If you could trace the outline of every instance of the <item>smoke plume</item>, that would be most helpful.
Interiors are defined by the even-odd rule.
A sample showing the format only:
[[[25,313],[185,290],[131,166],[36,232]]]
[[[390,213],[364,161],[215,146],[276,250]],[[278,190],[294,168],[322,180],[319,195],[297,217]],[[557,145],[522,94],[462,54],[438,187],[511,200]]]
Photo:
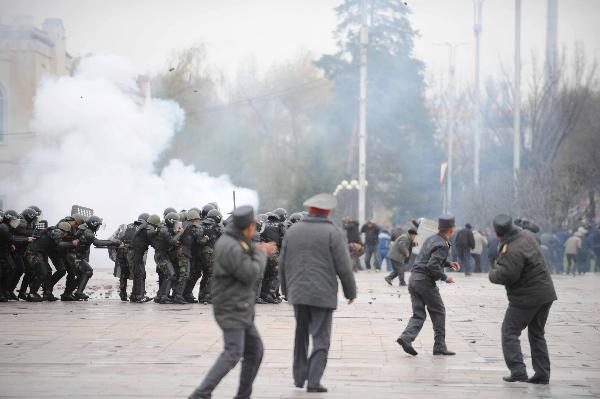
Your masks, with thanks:
[[[83,59],[72,77],[46,77],[38,89],[34,105],[33,130],[37,132],[39,146],[32,148],[23,159],[23,174],[1,184],[8,192],[9,204],[19,211],[24,207],[33,204],[40,206],[49,222],[53,223],[70,212],[71,205],[76,204],[92,208],[105,222],[107,236],[121,224],[131,222],[140,212],[161,213],[165,207],[172,206],[179,210],[200,207],[208,202],[216,201],[225,213],[233,208],[232,190],[236,191],[237,203],[257,206],[258,200],[255,191],[236,187],[225,177],[211,177],[176,159],[171,160],[161,171],[154,170],[154,164],[184,121],[184,113],[176,102],[145,97],[136,81],[137,75],[126,60],[113,56],[91,56]]]

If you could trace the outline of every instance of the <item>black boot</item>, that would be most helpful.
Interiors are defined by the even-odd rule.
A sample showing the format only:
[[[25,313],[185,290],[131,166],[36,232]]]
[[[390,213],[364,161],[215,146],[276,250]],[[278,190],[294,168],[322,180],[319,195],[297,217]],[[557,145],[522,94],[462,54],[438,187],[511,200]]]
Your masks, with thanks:
[[[411,343],[407,341],[402,338],[398,338],[396,342],[402,347],[405,352],[413,356],[417,356],[418,352],[414,349]]]
[[[503,377],[503,380],[507,382],[528,382],[528,377],[526,373],[524,374],[512,374],[511,372],[511,375]]]
[[[48,301],[50,302],[57,301],[58,299],[58,298],[54,296],[52,292],[44,292],[42,297],[44,301]]]
[[[31,293],[27,295],[26,301],[31,302],[42,302],[43,300],[41,296],[39,294],[35,293]]]
[[[169,295],[171,290],[172,282],[171,280],[167,278],[163,278],[161,282],[160,283],[159,291],[157,296],[158,298],[157,303],[164,304],[172,303],[171,298],[170,300]]]
[[[87,273],[82,273],[84,274],[81,274],[78,280],[78,284],[77,291],[74,295],[75,298],[81,298],[85,300],[86,300],[90,297],[83,293],[85,289],[89,280],[91,277],[91,275]]]

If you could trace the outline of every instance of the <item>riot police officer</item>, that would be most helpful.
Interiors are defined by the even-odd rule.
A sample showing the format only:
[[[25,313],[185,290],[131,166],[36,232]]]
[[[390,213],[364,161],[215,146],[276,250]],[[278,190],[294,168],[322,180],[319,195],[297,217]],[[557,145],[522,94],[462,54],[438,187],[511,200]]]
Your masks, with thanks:
[[[79,243],[75,246],[77,278],[77,288],[72,297],[76,300],[86,300],[90,297],[83,292],[86,287],[89,280],[93,274],[93,269],[89,263],[90,248],[92,244],[96,247],[117,247],[121,245],[121,241],[105,240],[96,239],[96,233],[102,224],[102,219],[95,215],[88,217],[86,222],[78,226],[77,232],[75,234],[75,239]]]
[[[131,241],[131,245],[133,252],[132,264],[133,280],[133,284],[130,301],[136,303],[144,303],[152,300],[145,295],[145,281],[146,277],[145,264],[145,257],[149,246],[153,245],[156,235],[157,228],[160,224],[160,219],[159,215],[153,214],[148,217],[145,222],[142,223],[134,234]]]
[[[116,259],[120,269],[119,280],[119,295],[122,301],[127,301],[127,285],[128,279],[133,279],[133,261],[134,251],[132,247],[132,239],[136,232],[147,219],[150,215],[146,213],[141,213],[135,221],[125,226],[119,234],[115,237],[122,242],[122,246],[117,249],[116,254]]]
[[[13,237],[15,249],[12,253],[13,261],[15,265],[15,269],[9,289],[11,296],[15,297],[14,292],[22,275],[23,279],[19,293],[19,298],[31,301],[42,301],[41,297],[37,294],[33,295],[27,295],[27,290],[33,278],[33,271],[30,264],[26,261],[25,253],[30,242],[34,241],[34,237],[37,223],[37,212],[30,208],[26,208],[22,213],[19,225],[13,233]]]
[[[12,255],[14,247],[14,238],[13,234],[20,224],[20,219],[18,213],[13,210],[8,210],[3,213],[2,221],[0,224],[0,301],[3,302],[10,300],[19,300],[15,297],[14,292],[9,291],[12,281],[15,271],[15,267]]]
[[[198,300],[199,303],[209,304],[212,302],[211,297],[211,282],[214,259],[213,251],[216,241],[222,234],[222,229],[220,225],[222,218],[221,212],[214,208],[207,212],[206,216],[203,220],[201,225],[203,230],[204,235],[200,242],[201,270],[201,276]]]
[[[201,245],[204,235],[201,223],[200,214],[195,210],[191,210],[186,213],[186,220],[183,232],[180,239],[180,245],[177,250],[178,258],[177,283],[176,282],[174,303],[190,303],[191,289],[188,293],[185,288],[189,288],[188,283],[191,275],[192,265],[196,264],[194,256],[197,252],[195,251],[196,247]],[[196,279],[191,287],[193,289]]]
[[[56,226],[52,226],[42,231],[37,239],[28,246],[26,253],[26,258],[33,270],[32,280],[30,284],[30,289],[29,300],[36,300],[37,292],[41,286],[43,290],[42,299],[46,301],[56,301],[57,299],[52,293],[53,286],[51,278],[51,269],[48,262],[49,257],[55,262],[58,247],[63,238],[67,236],[71,230],[71,226],[66,222],[61,222]]]
[[[174,255],[175,249],[177,245],[180,234],[176,230],[180,218],[178,214],[173,211],[165,215],[164,223],[159,226],[156,235],[154,242],[156,269],[160,279],[159,288],[155,302],[162,304],[173,303],[169,297],[172,285],[176,280],[176,275],[175,271],[177,259]]]
[[[285,217],[285,210],[278,208],[278,215],[274,212],[267,213],[267,218],[262,227],[261,238],[261,242],[274,242],[278,249],[275,254],[268,258],[261,286],[260,298],[267,303],[277,304],[281,302],[278,295],[279,284],[278,277],[278,257],[285,231],[284,227]]]

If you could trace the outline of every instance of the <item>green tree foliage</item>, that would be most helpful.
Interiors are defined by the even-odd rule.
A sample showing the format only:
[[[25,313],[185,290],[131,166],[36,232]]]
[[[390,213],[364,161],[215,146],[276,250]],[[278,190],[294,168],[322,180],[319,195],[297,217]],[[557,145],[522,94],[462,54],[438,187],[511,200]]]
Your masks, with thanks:
[[[367,125],[368,135],[367,158],[367,178],[369,182],[368,198],[372,206],[393,208],[403,216],[437,213],[440,207],[437,180],[441,156],[434,139],[434,126],[425,104],[425,84],[423,74],[424,64],[413,56],[414,39],[417,33],[411,26],[407,17],[409,10],[403,2],[388,0],[372,0],[368,2],[369,28],[367,102]],[[345,0],[336,10],[340,22],[335,32],[338,49],[336,54],[322,56],[317,64],[335,84],[334,99],[329,114],[329,131],[339,138],[338,147],[350,142],[350,149],[356,146],[356,131],[358,110],[360,46],[361,0]],[[348,177],[356,177],[356,151],[350,151],[350,160],[345,162],[346,151],[337,153],[340,162],[350,166],[347,170]]]

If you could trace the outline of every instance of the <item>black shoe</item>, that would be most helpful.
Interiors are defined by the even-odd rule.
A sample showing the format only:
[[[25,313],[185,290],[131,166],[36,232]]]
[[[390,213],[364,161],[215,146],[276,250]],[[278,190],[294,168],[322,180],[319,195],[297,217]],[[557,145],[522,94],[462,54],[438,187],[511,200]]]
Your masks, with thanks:
[[[307,392],[310,393],[323,393],[329,391],[324,386],[320,385],[317,387],[307,387]]]
[[[73,296],[74,300],[79,301],[86,301],[90,298],[86,294],[77,292],[73,294]]]
[[[296,383],[294,384],[296,388],[302,389],[304,388],[304,384],[303,382],[301,383]]]
[[[196,303],[197,301],[195,297],[193,296],[183,296],[184,300],[188,303]]]
[[[389,285],[392,286],[392,278],[391,280],[389,276],[388,276],[384,278],[385,282]]]
[[[121,300],[121,301],[125,302],[128,301],[127,293],[125,292],[120,292],[119,296]]]
[[[179,296],[175,296],[172,301],[175,304],[188,304],[188,303],[183,297],[178,295]]]
[[[59,299],[56,297],[51,293],[44,293],[42,297],[44,301],[48,301],[51,302],[56,301]]]
[[[535,375],[534,376],[528,379],[527,382],[533,384],[548,385],[549,383],[549,378],[537,377],[539,376]]]
[[[413,347],[411,343],[407,342],[401,338],[398,338],[396,342],[402,347],[405,352],[413,356],[417,356],[419,354],[418,353]]]
[[[503,377],[502,379],[506,382],[528,382],[528,378],[526,374],[518,375],[512,375],[511,373],[511,375]]]
[[[268,296],[263,298],[262,298],[265,303],[270,304],[275,304],[277,303],[272,297]]]
[[[439,350],[434,350],[433,353],[434,356],[452,356],[456,355],[456,353],[447,349],[443,349]]]
[[[60,296],[60,300],[63,301],[76,301],[72,294],[67,295],[63,294]]]
[[[10,291],[11,292],[8,292],[7,298],[10,300],[18,301],[19,299],[19,298],[14,292]]]
[[[256,304],[266,304],[266,303],[262,298],[258,297],[256,299]]]
[[[20,292],[17,297],[18,299],[22,300],[26,300],[27,298],[27,293],[23,292]],[[8,298],[7,299],[8,301]]]
[[[132,297],[130,298],[130,302],[135,303],[145,303],[150,301],[153,299],[146,296],[141,296],[143,297]]]
[[[35,293],[31,293],[27,295],[26,301],[31,302],[42,302],[43,300],[41,296],[39,294]]]
[[[173,303],[171,299],[167,297],[163,297],[158,299],[157,303],[162,304],[171,304]]]
[[[9,300],[4,296],[0,296],[0,302],[8,302]]]
[[[402,286],[406,286],[407,285],[405,281],[401,281],[399,285]]]

